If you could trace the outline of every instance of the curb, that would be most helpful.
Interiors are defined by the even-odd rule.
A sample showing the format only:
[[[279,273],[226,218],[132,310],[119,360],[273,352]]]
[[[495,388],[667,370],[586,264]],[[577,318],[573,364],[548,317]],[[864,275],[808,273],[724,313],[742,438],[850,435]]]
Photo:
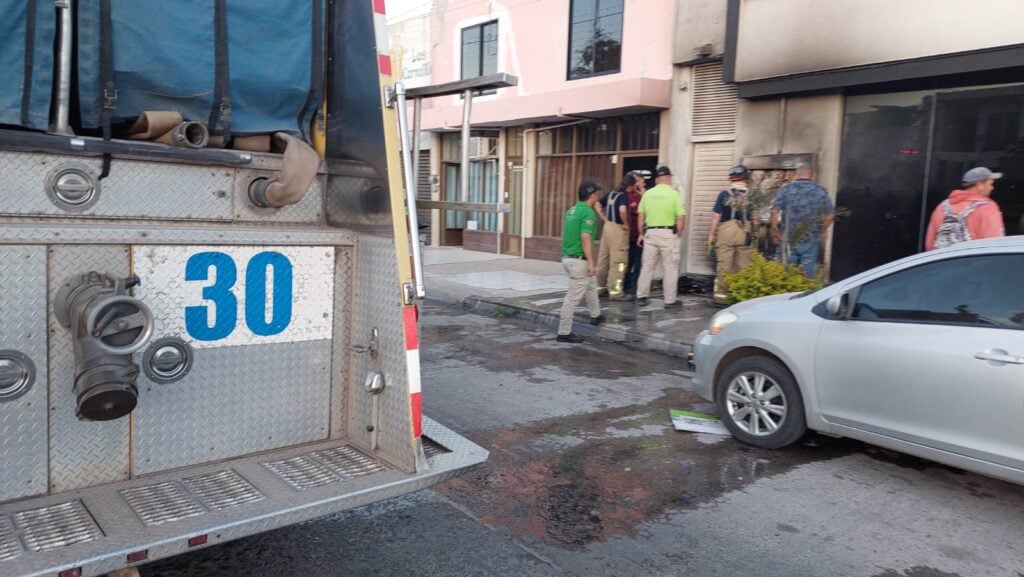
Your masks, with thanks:
[[[462,296],[434,289],[426,301],[435,301],[458,306],[467,311],[485,316],[506,318],[550,328],[553,333],[557,330],[560,315],[495,301],[475,295]],[[622,344],[631,348],[655,352],[686,359],[693,344],[634,333],[623,325],[605,324],[595,327],[584,321],[574,320],[572,331],[585,337],[594,337]]]

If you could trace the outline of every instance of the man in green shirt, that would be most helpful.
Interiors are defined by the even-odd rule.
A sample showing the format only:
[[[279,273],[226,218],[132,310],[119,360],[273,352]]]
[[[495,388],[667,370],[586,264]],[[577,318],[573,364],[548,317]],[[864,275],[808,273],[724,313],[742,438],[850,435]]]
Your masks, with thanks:
[[[605,320],[600,311],[596,280],[596,272],[592,244],[596,231],[597,215],[593,208],[597,201],[597,193],[601,188],[593,181],[583,181],[578,188],[578,202],[565,214],[562,239],[562,263],[569,277],[569,286],[562,305],[557,342],[582,343],[583,338],[572,332],[573,317],[577,306],[585,295],[591,315],[590,324],[597,325]]]
[[[643,246],[641,272],[638,280],[637,299],[637,306],[646,306],[654,271],[660,261],[663,267],[664,308],[669,309],[681,308],[682,303],[677,300],[678,273],[680,257],[680,245],[679,241],[685,226],[685,211],[683,207],[680,193],[671,187],[672,177],[671,170],[666,166],[659,166],[655,172],[656,186],[645,192],[638,207],[638,226],[641,232],[636,244]]]

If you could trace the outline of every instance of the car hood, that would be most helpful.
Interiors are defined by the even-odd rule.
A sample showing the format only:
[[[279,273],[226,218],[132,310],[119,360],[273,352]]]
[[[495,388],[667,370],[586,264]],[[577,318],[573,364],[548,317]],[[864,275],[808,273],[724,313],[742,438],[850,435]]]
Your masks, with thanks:
[[[787,293],[762,297],[742,302],[732,306],[726,310],[736,313],[745,312],[772,307],[791,300],[796,295],[801,293],[792,292],[794,293]]]

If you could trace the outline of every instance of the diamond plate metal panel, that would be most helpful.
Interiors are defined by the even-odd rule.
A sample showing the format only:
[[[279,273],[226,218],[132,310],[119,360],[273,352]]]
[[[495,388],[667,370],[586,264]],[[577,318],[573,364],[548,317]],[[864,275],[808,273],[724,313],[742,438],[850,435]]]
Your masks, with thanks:
[[[362,234],[358,245],[357,256],[355,301],[358,305],[354,312],[354,343],[362,343],[361,339],[368,339],[373,328],[379,328],[379,353],[375,359],[368,354],[354,355],[355,375],[350,391],[349,424],[350,438],[362,447],[370,447],[371,440],[366,428],[373,423],[373,404],[371,396],[360,386],[368,370],[378,370],[384,374],[386,386],[378,396],[379,421],[382,425],[377,428],[379,449],[389,456],[392,462],[404,468],[414,469],[416,453],[412,433],[410,402],[398,272],[394,242],[390,239]]]
[[[199,244],[214,245],[325,246],[354,245],[358,237],[350,231],[334,229],[303,229],[256,227],[248,228],[235,225],[205,225],[201,228],[189,228],[171,224],[137,224],[119,223],[115,226],[100,224],[84,224],[80,221],[62,221],[59,225],[48,220],[45,226],[36,221],[24,219],[15,222],[3,221],[0,231],[0,244],[75,244],[194,245]]]
[[[425,456],[429,459],[435,456],[441,455],[450,452],[449,450],[431,439],[424,436],[422,439]]]
[[[15,558],[22,553],[23,550],[17,537],[13,524],[9,518],[0,516],[0,561],[7,561]]]
[[[188,490],[199,499],[204,506],[211,510],[220,510],[258,501],[265,499],[265,495],[258,490],[238,473],[232,470],[225,470],[186,479],[182,482]]]
[[[0,246],[0,350],[6,349],[17,350],[30,358],[36,369],[35,382],[27,393],[8,402],[0,402],[0,501],[47,493],[47,414],[46,407],[48,372],[47,368],[46,299],[46,248],[41,246]]]
[[[315,452],[311,455],[325,464],[329,469],[342,478],[353,478],[382,471],[385,467],[375,460],[354,448],[347,446],[344,446]]]
[[[231,192],[234,186],[234,169],[118,159],[112,162],[110,175],[102,181],[99,197],[94,205],[77,214],[85,217],[142,218],[186,220],[229,220],[233,217]],[[63,164],[74,164],[87,167],[96,178],[101,173],[101,160],[84,157],[22,152],[0,152],[0,172],[6,176],[0,182],[0,214],[16,215],[63,216],[69,215],[50,201],[45,191],[46,177]]]
[[[16,528],[28,550],[38,552],[59,548],[95,540],[103,535],[80,500],[75,500],[37,509],[25,511],[14,514],[13,518]]]
[[[332,362],[331,415],[331,438],[340,438],[347,435],[347,413],[346,409],[347,387],[354,382],[351,359],[352,334],[353,328],[353,302],[354,250],[350,247],[337,247],[335,253],[334,318]]]
[[[308,454],[284,460],[262,463],[265,467],[294,489],[300,491],[336,482],[340,480],[339,476],[318,460]]]
[[[205,510],[178,482],[164,482],[122,490],[121,494],[132,510],[145,525],[154,526],[204,514]]]
[[[371,169],[364,167],[343,166],[335,167],[333,161],[326,184],[325,207],[327,222],[333,225],[357,228],[364,230],[375,228],[388,235],[394,226],[386,180],[380,177]]]
[[[292,342],[330,339],[332,330],[334,270],[334,247],[228,246],[144,246],[133,248],[133,272],[140,277],[141,283],[134,294],[151,307],[160,333],[180,337],[196,348]],[[246,289],[247,273],[255,256],[269,252],[282,254],[292,266],[291,316],[287,326],[276,334],[263,336],[254,334],[245,318],[250,291]],[[229,289],[237,302],[235,327],[226,337],[216,340],[206,341],[193,338],[185,329],[185,309],[189,306],[206,305],[208,318],[220,313],[212,303],[204,297],[208,288],[217,282],[215,278],[222,271],[210,272],[210,280],[185,282],[186,263],[196,254],[214,252],[228,255],[236,270],[236,279]],[[276,299],[268,277],[281,272],[274,268],[274,273],[266,272],[263,277],[266,302],[257,303],[266,317]]]
[[[320,175],[314,180],[303,199],[294,205],[278,208],[260,208],[253,205],[249,199],[248,193],[249,185],[258,178],[273,179],[277,176],[275,172],[241,169],[236,172],[234,192],[235,220],[243,222],[291,223],[321,224],[324,220],[323,214],[324,208],[324,175]]]
[[[139,377],[140,399],[134,414],[134,446],[133,474],[140,475],[328,438],[331,340],[295,343],[196,349],[191,371],[180,381],[168,385],[154,384],[143,375]],[[158,327],[153,338],[171,336]]]
[[[264,462],[263,466],[275,474],[283,481],[299,491],[339,481],[343,479],[351,479],[383,471],[387,468],[372,458],[350,446],[341,446],[335,448],[317,451],[278,461]]]
[[[49,318],[50,339],[49,344],[49,447],[50,491],[54,493],[128,479],[129,472],[129,418],[101,422],[79,421],[75,415],[76,398],[73,391],[74,371],[74,359],[71,336],[68,330],[59,324],[54,315],[53,304],[56,293],[67,279],[94,270],[114,276],[126,277],[129,273],[129,251],[127,246],[80,246],[56,245],[49,248],[48,270]]]
[[[293,448],[278,450],[271,454],[235,460],[226,465],[251,482],[266,495],[267,499],[245,506],[221,511],[216,515],[200,515],[152,527],[141,525],[118,491],[126,486],[106,486],[84,489],[81,495],[90,512],[101,524],[105,536],[94,541],[75,545],[60,553],[66,568],[81,566],[85,575],[102,575],[126,566],[125,552],[146,549],[152,561],[186,552],[188,536],[210,533],[209,546],[305,521],[409,493],[446,481],[488,458],[485,450],[427,418],[423,418],[424,435],[436,440],[453,452],[430,458],[430,470],[414,475],[391,469],[297,492],[260,464],[264,461],[286,459],[307,453],[311,448]],[[0,575],[7,577],[54,575],[53,554],[26,552],[8,561],[0,560]],[[129,481],[129,487],[177,481],[196,472],[189,470],[164,473],[151,478]],[[55,502],[55,497],[42,497],[0,506],[0,519],[26,507],[32,507],[41,502]],[[344,442],[335,441],[312,448],[319,451],[339,446]],[[222,470],[223,465],[215,465],[205,472]]]

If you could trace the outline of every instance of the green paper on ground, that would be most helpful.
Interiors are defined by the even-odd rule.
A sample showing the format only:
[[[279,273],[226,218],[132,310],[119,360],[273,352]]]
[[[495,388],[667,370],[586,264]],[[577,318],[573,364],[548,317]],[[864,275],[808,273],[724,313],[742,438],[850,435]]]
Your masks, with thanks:
[[[730,434],[718,416],[712,414],[674,409],[670,409],[670,416],[675,430],[727,435]]]

